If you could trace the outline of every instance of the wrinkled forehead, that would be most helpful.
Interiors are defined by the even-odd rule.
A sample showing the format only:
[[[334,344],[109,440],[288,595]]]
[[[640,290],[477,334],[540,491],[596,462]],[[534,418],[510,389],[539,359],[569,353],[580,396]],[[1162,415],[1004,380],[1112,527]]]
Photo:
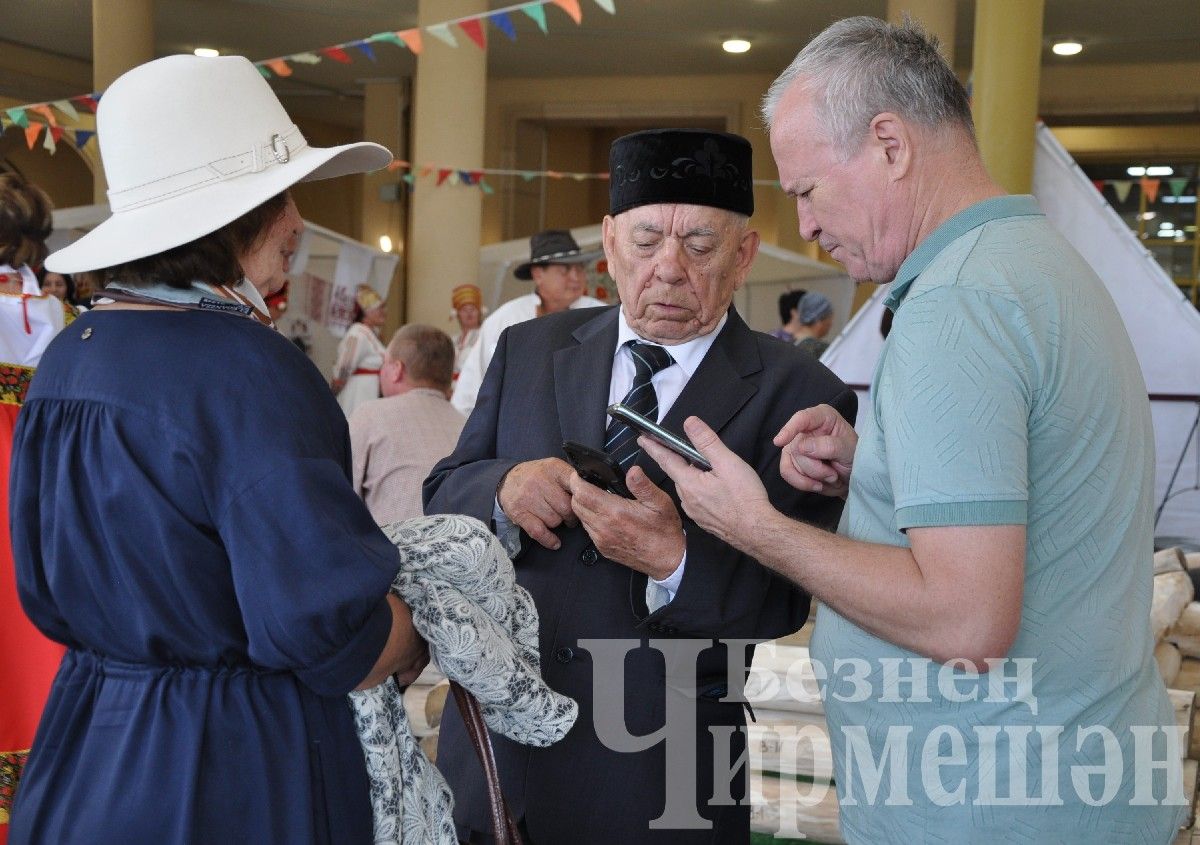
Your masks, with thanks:
[[[619,214],[614,218],[619,234],[631,234],[639,231],[681,238],[705,235],[719,237],[737,230],[747,218],[727,210],[703,205],[679,204],[650,204],[633,208]]]

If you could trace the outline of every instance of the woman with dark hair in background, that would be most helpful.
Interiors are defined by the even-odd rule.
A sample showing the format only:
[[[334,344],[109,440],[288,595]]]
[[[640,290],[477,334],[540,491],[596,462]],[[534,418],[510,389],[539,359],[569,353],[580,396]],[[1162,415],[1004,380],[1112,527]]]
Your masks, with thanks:
[[[51,297],[41,295],[34,268],[40,267],[46,256],[45,240],[51,232],[51,202],[43,191],[13,172],[0,173],[0,410],[0,691],[0,821],[0,843],[5,842],[13,793],[20,778],[51,683],[63,653],[62,646],[45,638],[29,621],[19,604],[16,588],[9,526],[8,483],[14,427],[33,373],[50,340],[65,326],[64,306]]]
[[[38,628],[66,647],[14,806],[11,836],[15,843],[296,843],[372,841],[372,806],[365,761],[346,693],[380,683],[394,672],[412,680],[427,658],[407,607],[388,591],[400,557],[351,488],[348,426],[318,370],[270,324],[255,300],[283,283],[302,223],[287,190],[297,182],[379,169],[391,159],[386,149],[366,142],[327,149],[310,148],[255,67],[242,57],[202,58],[177,54],[139,66],[109,86],[99,108],[97,127],[114,215],[88,235],[48,259],[57,273],[107,267],[95,304],[48,348],[18,424],[12,478],[13,543],[21,601]],[[145,121],[169,107],[172,120]]]

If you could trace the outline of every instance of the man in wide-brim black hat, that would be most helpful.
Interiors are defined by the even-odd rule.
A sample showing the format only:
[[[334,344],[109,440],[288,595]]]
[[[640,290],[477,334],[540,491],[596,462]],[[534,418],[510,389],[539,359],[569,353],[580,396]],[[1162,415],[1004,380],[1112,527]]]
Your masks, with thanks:
[[[500,340],[475,408],[454,453],[435,467],[425,486],[426,511],[465,513],[490,522],[513,554],[518,581],[531,593],[540,616],[540,662],[548,684],[580,702],[581,717],[567,738],[549,748],[531,749],[492,735],[505,796],[531,843],[747,843],[750,820],[745,771],[729,772],[746,747],[742,704],[744,646],[712,646],[715,639],[767,640],[797,630],[807,618],[809,596],[682,516],[673,486],[629,429],[606,418],[605,407],[620,400],[677,433],[688,416],[701,417],[760,474],[775,508],[832,530],[841,512],[840,502],[795,491],[780,476],[780,453],[771,440],[796,410],[826,402],[853,419],[856,396],[822,365],[796,348],[749,329],[730,303],[750,270],[760,239],[748,225],[753,205],[751,145],[738,135],[696,130],[657,130],[620,137],[610,152],[610,215],[603,220],[603,245],[621,305],[602,310],[570,311],[510,327]],[[456,822],[460,839],[488,842],[487,791],[460,717],[450,704],[442,722],[438,763],[456,795]],[[622,469],[632,500],[583,481],[563,458],[564,439],[607,452]]]
[[[506,328],[517,323],[573,308],[597,307],[606,304],[585,294],[587,286],[586,266],[601,256],[600,250],[582,250],[568,230],[551,229],[534,234],[530,240],[530,260],[515,267],[513,274],[517,279],[534,282],[534,290],[503,304],[483,322],[476,343],[465,353],[451,402],[463,414],[470,415],[499,337]]]

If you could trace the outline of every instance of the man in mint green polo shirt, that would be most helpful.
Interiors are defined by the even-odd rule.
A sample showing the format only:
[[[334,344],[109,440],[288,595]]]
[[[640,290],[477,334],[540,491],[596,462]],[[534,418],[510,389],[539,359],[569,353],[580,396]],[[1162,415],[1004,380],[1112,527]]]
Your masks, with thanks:
[[[783,188],[796,200],[801,234],[831,252],[856,280],[893,284],[887,305],[895,313],[858,434],[828,406],[799,411],[779,434],[783,477],[799,489],[848,498],[837,537],[772,509],[756,475],[695,418],[684,429],[715,469],[702,473],[653,443],[642,444],[675,481],[686,511],[699,525],[802,585],[823,602],[810,650],[823,684],[844,835],[849,843],[1170,842],[1184,817],[1180,736],[1154,663],[1148,618],[1151,593],[1153,440],[1146,387],[1124,326],[1100,280],[1027,196],[1009,196],[988,177],[976,146],[966,93],[929,38],[916,26],[856,17],[836,23],[814,39],[770,88],[763,107]]]

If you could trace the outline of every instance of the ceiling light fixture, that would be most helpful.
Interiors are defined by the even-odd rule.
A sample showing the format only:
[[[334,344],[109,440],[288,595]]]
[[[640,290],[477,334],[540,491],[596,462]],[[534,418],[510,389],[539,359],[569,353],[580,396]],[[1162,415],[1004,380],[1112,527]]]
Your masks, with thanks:
[[[1173,168],[1169,166],[1151,166],[1146,169],[1146,175],[1151,176],[1170,176],[1174,174]]]
[[[218,49],[201,47],[193,51],[195,56],[208,58],[217,57],[220,55]]]
[[[379,245],[381,251],[391,253],[393,245],[391,238],[386,234],[379,237]]]
[[[1083,46],[1080,42],[1072,40],[1062,40],[1054,43],[1051,48],[1053,53],[1060,56],[1073,56],[1078,54],[1082,51]]]
[[[739,54],[748,52],[752,46],[749,40],[741,38],[731,38],[726,40],[722,44],[723,50],[729,53]]]
[[[1127,168],[1127,175],[1140,177],[1146,175],[1146,168],[1142,166],[1131,166]]]

